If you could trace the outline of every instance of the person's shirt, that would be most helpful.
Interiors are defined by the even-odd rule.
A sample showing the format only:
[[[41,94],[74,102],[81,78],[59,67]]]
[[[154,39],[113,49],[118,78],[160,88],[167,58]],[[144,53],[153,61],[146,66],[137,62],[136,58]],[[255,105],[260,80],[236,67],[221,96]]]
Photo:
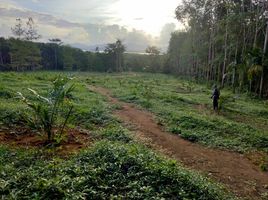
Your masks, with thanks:
[[[213,100],[218,100],[219,99],[220,93],[218,89],[214,89],[212,95]]]

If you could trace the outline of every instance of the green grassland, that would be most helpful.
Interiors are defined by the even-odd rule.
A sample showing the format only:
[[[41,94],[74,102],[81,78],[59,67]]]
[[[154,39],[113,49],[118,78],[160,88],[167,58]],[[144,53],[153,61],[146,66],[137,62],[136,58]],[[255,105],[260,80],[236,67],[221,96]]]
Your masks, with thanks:
[[[124,74],[122,75],[95,75],[85,79],[90,84],[94,84],[111,89],[114,95],[124,101],[134,103],[145,109],[149,110],[157,115],[160,124],[164,124],[167,130],[184,138],[193,142],[197,142],[209,146],[241,152],[256,150],[268,152],[268,105],[267,101],[257,100],[252,99],[245,94],[239,95],[233,95],[230,91],[226,90],[221,91],[221,97],[220,102],[221,110],[218,114],[212,110],[211,93],[211,87],[204,85],[195,83],[170,76],[157,74]]]
[[[124,101],[135,103],[141,107],[155,113],[160,123],[162,123],[171,134],[178,134],[191,141],[214,147],[243,152],[253,150],[268,151],[268,108],[264,101],[252,100],[243,95],[223,101],[223,109],[220,114],[214,114],[210,107],[210,90],[204,85],[199,85],[170,76],[147,74],[114,74],[64,73],[64,75],[72,77],[75,88],[71,98],[74,105],[74,112],[67,127],[79,127],[89,130],[94,140],[92,145],[75,155],[63,158],[52,153],[46,149],[13,149],[4,145],[0,146],[0,195],[2,199],[142,199],[234,199],[222,186],[195,172],[188,170],[172,160],[162,157],[134,139],[130,131],[111,115],[114,109],[121,109],[113,105],[109,105],[105,97],[88,90],[87,86],[92,84],[109,88],[115,96]],[[28,126],[25,116],[33,114],[17,97],[17,91],[29,96],[27,88],[31,88],[45,95],[52,82],[59,73],[47,72],[35,72],[33,73],[0,73],[0,130],[11,129],[22,126]],[[221,93],[227,97],[232,96],[227,90]]]

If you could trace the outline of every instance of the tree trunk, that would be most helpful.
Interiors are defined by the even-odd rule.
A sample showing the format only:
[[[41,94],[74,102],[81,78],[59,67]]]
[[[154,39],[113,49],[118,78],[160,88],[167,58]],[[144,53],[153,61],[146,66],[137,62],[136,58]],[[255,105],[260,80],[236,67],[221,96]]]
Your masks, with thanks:
[[[2,52],[0,52],[0,64],[3,65],[4,64],[3,59]]]
[[[122,56],[120,52],[119,53],[118,57],[118,61],[119,65],[118,63],[119,67],[119,72],[120,72],[124,71],[122,69],[122,61],[121,56]]]
[[[252,80],[249,80],[250,85],[249,90],[250,94],[252,90]]]
[[[257,6],[257,10],[255,18],[255,24],[254,35],[253,46],[254,50],[257,46],[257,41],[258,31],[259,25],[258,27],[259,14],[260,10],[259,6]]]
[[[209,81],[211,73],[212,58],[212,32],[211,34],[212,30],[210,33],[209,40],[209,46],[208,55],[208,59],[207,74],[207,82]]]
[[[55,52],[55,69],[58,70],[58,66],[57,55],[56,46],[54,50],[55,50],[54,54]]]
[[[191,40],[192,39],[191,41],[192,45],[191,43],[192,51],[192,66],[189,70],[189,76],[192,76],[195,66],[195,50],[196,50],[194,45],[195,43],[195,25],[194,25],[192,30],[191,33],[192,33],[191,38],[192,36]]]
[[[221,62],[219,62],[218,67],[218,71],[217,76],[218,74],[217,78],[217,82],[220,83],[221,71]]]
[[[222,81],[221,85],[222,89],[224,87],[225,75],[226,68],[227,62],[227,52],[228,54],[227,50],[227,46],[228,32],[228,21],[226,21],[225,31],[225,35],[224,48],[224,60],[223,64],[222,77]],[[228,10],[227,12],[227,17],[228,15]]]
[[[268,21],[266,24],[266,29],[265,38],[263,51],[262,64],[261,76],[260,83],[260,87],[259,96],[262,97],[263,87],[264,71],[264,64],[266,51],[267,47],[268,33]]]

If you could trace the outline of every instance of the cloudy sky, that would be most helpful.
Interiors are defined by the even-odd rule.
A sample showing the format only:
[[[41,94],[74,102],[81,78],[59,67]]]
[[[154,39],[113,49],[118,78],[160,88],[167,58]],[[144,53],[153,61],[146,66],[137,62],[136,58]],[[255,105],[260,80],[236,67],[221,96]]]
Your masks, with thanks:
[[[174,11],[181,0],[0,0],[0,36],[8,37],[12,35],[11,28],[16,22],[16,18],[21,18],[25,23],[28,16],[33,18],[42,37],[41,41],[46,42],[50,38],[61,38],[65,44],[68,44],[88,50],[93,49],[97,46],[103,47],[107,43],[114,42],[117,38],[122,39],[127,46],[128,51],[144,51],[147,45],[156,45],[165,50],[167,46],[171,31],[172,32],[180,27],[179,23],[176,21]]]

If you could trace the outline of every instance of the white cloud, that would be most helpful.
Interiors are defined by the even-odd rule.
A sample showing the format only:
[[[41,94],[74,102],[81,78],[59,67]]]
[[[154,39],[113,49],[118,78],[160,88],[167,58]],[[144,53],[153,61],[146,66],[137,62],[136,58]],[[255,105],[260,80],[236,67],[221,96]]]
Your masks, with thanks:
[[[137,0],[133,1],[129,0],[121,0],[114,4],[110,6],[110,10],[116,14],[120,20],[120,24],[122,24],[136,29],[140,29],[155,36],[159,36],[161,30],[163,26],[167,23],[176,23],[175,14],[175,10],[178,5],[179,0]]]
[[[155,45],[159,46],[164,50],[166,49],[170,34],[175,29],[174,25],[170,24],[165,26],[165,22],[159,29],[159,32],[164,26],[162,33],[157,39],[144,31],[138,30],[139,28],[134,29],[130,27],[127,28],[119,25],[107,25],[101,24],[105,20],[111,11],[109,8],[103,16],[96,16],[96,20],[101,23],[89,23],[74,22],[66,19],[65,14],[61,17],[30,10],[18,5],[18,1],[13,1],[1,0],[0,5],[0,36],[11,36],[10,28],[14,25],[16,21],[15,19],[19,17],[25,22],[28,17],[33,17],[33,18],[42,37],[41,41],[47,42],[49,38],[60,38],[66,44],[73,44],[89,49],[97,45],[103,46],[104,44],[113,42],[118,38],[122,39],[125,43],[129,51],[144,51],[148,45]],[[137,24],[141,23],[146,25],[148,17],[137,14],[135,16],[133,11],[133,15],[130,14],[132,20]],[[76,4],[70,4],[69,0],[66,0],[66,8]],[[111,0],[105,0],[99,3],[105,5]],[[102,11],[103,8],[97,6],[96,13]],[[98,2],[97,0],[91,0],[91,6]],[[44,0],[38,0],[37,4],[42,4]],[[86,0],[76,0],[78,4]],[[58,0],[54,2],[58,3],[64,0]],[[111,21],[116,21],[116,18],[112,18]],[[25,0],[29,2],[34,0]],[[77,8],[73,8],[78,10],[79,6]],[[140,12],[141,15],[144,12]],[[67,13],[69,12],[67,8]]]
[[[19,6],[13,1],[9,0],[1,0],[0,4],[0,8],[7,9],[7,10],[12,9],[25,10],[23,9]]]

